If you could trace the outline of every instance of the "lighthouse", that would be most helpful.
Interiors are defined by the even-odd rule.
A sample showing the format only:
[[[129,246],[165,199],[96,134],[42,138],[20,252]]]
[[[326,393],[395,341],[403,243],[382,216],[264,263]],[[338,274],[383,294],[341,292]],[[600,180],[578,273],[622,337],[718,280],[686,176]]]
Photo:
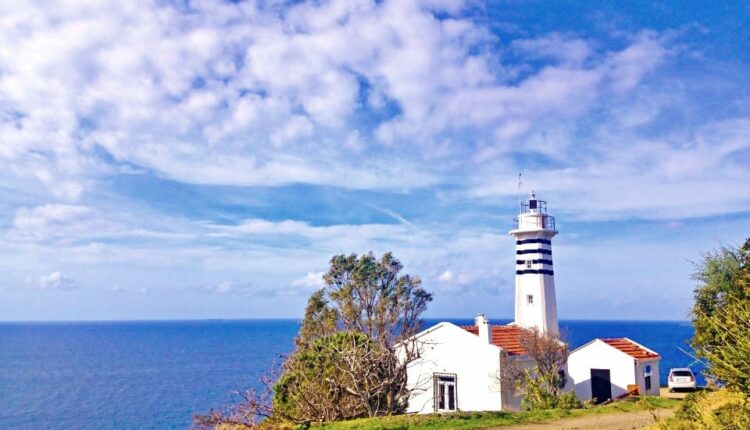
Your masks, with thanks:
[[[559,335],[557,311],[552,254],[551,239],[557,234],[554,217],[548,215],[546,201],[538,200],[533,190],[528,201],[521,203],[519,216],[514,219],[514,229],[508,233],[516,238],[515,317],[514,325],[529,328],[536,328],[542,333],[546,333],[556,337]]]

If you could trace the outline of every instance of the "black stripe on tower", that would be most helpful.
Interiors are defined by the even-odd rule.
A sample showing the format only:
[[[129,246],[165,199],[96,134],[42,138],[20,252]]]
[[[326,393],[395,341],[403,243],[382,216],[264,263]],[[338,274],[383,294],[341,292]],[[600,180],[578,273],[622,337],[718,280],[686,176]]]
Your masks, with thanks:
[[[526,261],[531,261],[533,265],[534,264],[546,264],[551,265],[553,264],[552,260],[542,259],[534,259],[530,260],[516,260],[516,264],[526,264]]]
[[[532,244],[537,243],[551,245],[551,241],[547,239],[526,239],[522,240],[517,240],[515,245]]]
[[[552,275],[554,274],[552,270],[542,269],[527,269],[523,270],[517,270],[516,273],[517,275],[532,274],[539,274]]]
[[[516,254],[519,255],[526,254],[541,253],[539,254],[552,255],[551,250],[545,249],[530,249],[526,250],[517,250]]]

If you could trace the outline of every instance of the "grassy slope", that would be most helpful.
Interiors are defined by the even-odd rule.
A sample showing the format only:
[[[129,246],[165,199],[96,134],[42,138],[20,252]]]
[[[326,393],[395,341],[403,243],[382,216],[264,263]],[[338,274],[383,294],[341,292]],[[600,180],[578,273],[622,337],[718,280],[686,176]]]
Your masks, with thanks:
[[[651,408],[675,408],[681,401],[672,399],[649,397],[645,402],[633,400],[623,401],[608,405],[586,409],[567,411],[558,410],[517,412],[487,412],[477,413],[463,412],[447,414],[413,415],[405,415],[367,419],[362,419],[325,424],[314,427],[319,429],[334,430],[357,429],[365,430],[410,429],[430,430],[451,429],[479,429],[525,423],[537,423],[556,420],[569,417],[575,417],[589,415],[618,413],[645,410]]]

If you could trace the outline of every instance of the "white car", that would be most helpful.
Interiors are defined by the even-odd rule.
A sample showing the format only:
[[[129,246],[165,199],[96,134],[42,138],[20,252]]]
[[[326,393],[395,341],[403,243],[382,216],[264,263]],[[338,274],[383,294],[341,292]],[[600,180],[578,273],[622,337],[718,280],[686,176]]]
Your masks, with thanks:
[[[668,387],[670,392],[677,390],[696,390],[696,379],[692,371],[688,368],[674,368],[670,370],[668,380]]]

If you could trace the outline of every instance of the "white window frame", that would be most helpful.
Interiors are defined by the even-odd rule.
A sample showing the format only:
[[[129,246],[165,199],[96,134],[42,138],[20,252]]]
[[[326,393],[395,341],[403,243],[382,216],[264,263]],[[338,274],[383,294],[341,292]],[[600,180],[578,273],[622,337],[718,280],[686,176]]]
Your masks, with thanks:
[[[531,294],[529,294],[526,296],[527,300],[527,304],[529,305],[533,305],[534,303],[534,296]]]
[[[433,374],[433,387],[434,391],[433,395],[434,399],[434,408],[435,412],[453,412],[458,410],[457,381],[457,375],[453,373],[436,373]],[[453,408],[451,408],[451,399],[453,404],[452,403]]]

